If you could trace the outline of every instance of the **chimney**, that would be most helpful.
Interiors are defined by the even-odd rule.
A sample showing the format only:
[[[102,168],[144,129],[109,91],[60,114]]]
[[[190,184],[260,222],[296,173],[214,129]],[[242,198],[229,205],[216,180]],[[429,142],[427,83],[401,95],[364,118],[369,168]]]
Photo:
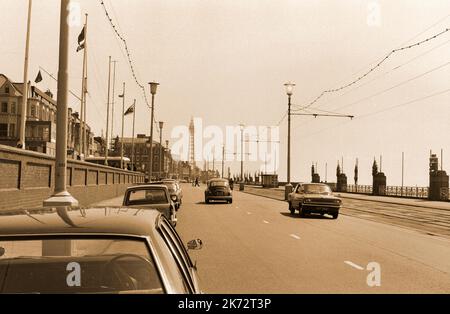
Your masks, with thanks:
[[[45,93],[46,95],[53,99],[53,94],[48,88],[47,91]]]

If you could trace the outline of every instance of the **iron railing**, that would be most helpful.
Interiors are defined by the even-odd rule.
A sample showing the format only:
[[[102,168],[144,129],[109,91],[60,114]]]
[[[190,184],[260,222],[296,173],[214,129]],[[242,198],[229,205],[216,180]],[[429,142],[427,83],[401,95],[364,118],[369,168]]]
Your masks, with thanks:
[[[412,198],[419,198],[424,199],[428,198],[428,187],[416,187],[386,186],[385,196],[407,197]],[[366,194],[372,194],[372,186],[368,185],[347,185],[347,192],[351,193]]]

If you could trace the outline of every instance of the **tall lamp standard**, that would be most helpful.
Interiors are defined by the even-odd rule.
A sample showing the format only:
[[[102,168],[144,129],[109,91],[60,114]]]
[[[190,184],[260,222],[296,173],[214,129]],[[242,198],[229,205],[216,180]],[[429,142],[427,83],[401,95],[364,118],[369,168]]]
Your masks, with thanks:
[[[68,114],[67,103],[69,90],[68,87],[68,78],[69,34],[69,27],[67,21],[69,0],[61,0],[60,19],[59,55],[58,79],[57,102],[57,124],[55,170],[55,184],[53,196],[43,202],[43,206],[53,206],[57,207],[72,206],[78,206],[78,201],[66,190],[67,164],[67,138]],[[24,83],[24,91],[26,85]],[[25,91],[23,97],[26,96]]]
[[[162,178],[163,160],[163,152],[162,135],[162,131],[164,123],[163,121],[159,121],[160,135],[160,155],[159,170],[159,174],[160,178]]]
[[[288,198],[288,194],[292,192],[293,187],[290,180],[290,170],[291,144],[290,146],[291,140],[291,97],[293,93],[293,88],[295,87],[295,83],[289,82],[283,85],[286,87],[286,93],[288,97],[288,127],[287,158],[287,183],[285,187],[285,200],[289,199]]]
[[[159,83],[154,82],[150,82],[150,90],[152,97],[151,111],[150,132],[150,145],[148,172],[149,181],[150,183],[152,179],[153,157],[153,131],[154,111],[154,102],[155,94],[156,94]]]

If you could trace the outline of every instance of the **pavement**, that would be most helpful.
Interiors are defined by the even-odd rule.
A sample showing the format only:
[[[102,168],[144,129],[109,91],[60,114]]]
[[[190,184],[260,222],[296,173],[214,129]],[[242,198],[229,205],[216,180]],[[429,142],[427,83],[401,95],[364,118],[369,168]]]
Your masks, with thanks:
[[[199,238],[203,240],[204,246],[202,250],[190,252],[192,259],[196,261],[202,288],[206,293],[244,294],[249,293],[450,293],[450,238],[430,235],[410,228],[346,214],[342,215],[336,220],[327,217],[315,216],[304,218],[289,213],[285,202],[271,198],[235,191],[233,204],[204,204],[203,187],[197,189],[185,183],[183,204],[178,213],[177,229],[185,243],[190,239]],[[121,197],[104,203],[111,205],[120,205]],[[354,200],[360,202],[359,206],[368,206],[366,201]],[[393,204],[383,204],[389,207]]]

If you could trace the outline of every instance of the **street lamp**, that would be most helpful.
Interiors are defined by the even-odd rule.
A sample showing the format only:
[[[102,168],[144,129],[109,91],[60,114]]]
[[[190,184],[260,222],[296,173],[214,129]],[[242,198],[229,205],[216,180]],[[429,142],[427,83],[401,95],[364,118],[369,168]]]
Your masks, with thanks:
[[[150,161],[150,152],[152,148],[152,146],[150,140],[148,140],[145,145],[146,145],[146,146],[148,153],[149,159]],[[151,181],[150,178],[150,177],[148,178],[149,182]],[[151,162],[149,162],[149,166],[151,166]]]
[[[159,171],[159,175],[162,179],[162,172],[163,156],[163,152],[162,135],[162,131],[164,123],[163,121],[159,121],[160,135],[160,154]]]
[[[295,83],[289,82],[285,84],[284,85],[286,89],[286,93],[288,96],[288,141],[287,146],[288,144],[287,151],[287,183],[285,187],[285,200],[287,200],[289,192],[290,193],[291,193],[293,188],[290,179],[290,156],[291,128],[291,97],[293,93],[293,88],[295,87]]]
[[[153,157],[152,143],[153,145],[153,131],[154,111],[154,102],[155,94],[156,94],[159,83],[153,82],[149,82],[150,88],[150,92],[152,96],[151,112],[150,131],[150,144],[149,163],[149,167],[148,171],[149,181],[153,180],[152,179]]]

